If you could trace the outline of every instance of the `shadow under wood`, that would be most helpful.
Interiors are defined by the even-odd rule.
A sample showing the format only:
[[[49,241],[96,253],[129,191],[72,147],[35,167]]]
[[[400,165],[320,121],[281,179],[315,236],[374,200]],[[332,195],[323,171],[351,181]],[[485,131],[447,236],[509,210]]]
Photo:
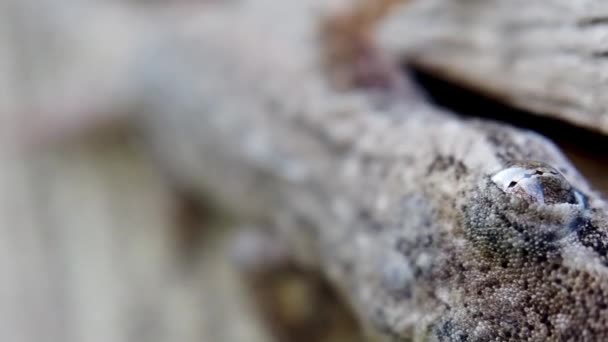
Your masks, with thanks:
[[[608,140],[607,136],[558,120],[516,108],[461,85],[443,79],[439,76],[420,69],[408,70],[417,84],[425,90],[431,101],[444,108],[463,116],[485,118],[503,122],[522,128],[535,131],[546,136],[555,142],[588,180],[594,188],[602,192],[604,196],[608,195]]]

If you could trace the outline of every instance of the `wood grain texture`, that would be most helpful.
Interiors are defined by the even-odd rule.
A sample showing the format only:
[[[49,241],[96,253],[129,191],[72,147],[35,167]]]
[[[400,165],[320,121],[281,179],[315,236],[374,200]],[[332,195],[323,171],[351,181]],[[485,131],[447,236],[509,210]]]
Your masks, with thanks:
[[[403,7],[384,21],[378,31],[378,36],[384,47],[414,64],[504,101],[539,114],[554,117],[604,134],[608,133],[608,99],[604,90],[608,84],[607,73],[608,5],[602,1],[577,1],[557,0],[547,1],[503,0],[481,1],[420,0]]]

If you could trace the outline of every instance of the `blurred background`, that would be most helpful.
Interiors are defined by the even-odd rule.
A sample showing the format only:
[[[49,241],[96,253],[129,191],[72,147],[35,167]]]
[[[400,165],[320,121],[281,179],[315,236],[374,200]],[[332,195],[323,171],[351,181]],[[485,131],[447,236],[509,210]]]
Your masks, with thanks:
[[[190,17],[215,6],[216,1],[124,1],[48,0],[38,1],[2,0],[0,4],[0,336],[1,342],[67,341],[204,341],[208,342],[257,341],[357,341],[360,337],[355,321],[322,279],[290,266],[270,274],[245,274],[239,263],[250,259],[248,240],[253,239],[255,255],[255,238],[235,238],[238,226],[192,198],[187,189],[178,189],[141,148],[142,142],[130,127],[131,67],[143,46],[170,33],[186,14]],[[237,2],[221,1],[225,7]]]

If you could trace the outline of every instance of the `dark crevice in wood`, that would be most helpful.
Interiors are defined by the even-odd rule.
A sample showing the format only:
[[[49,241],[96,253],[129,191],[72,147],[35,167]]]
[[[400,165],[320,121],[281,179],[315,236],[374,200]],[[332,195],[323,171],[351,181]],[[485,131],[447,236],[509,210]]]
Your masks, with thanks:
[[[591,56],[593,57],[591,58],[599,58],[603,59],[608,57],[608,51],[594,51]]]
[[[518,127],[535,131],[551,139],[561,148],[593,186],[604,194],[608,194],[608,177],[604,176],[608,173],[608,136],[603,135],[565,122],[535,113],[516,108],[459,84],[443,79],[439,76],[420,69],[415,68],[410,73],[418,85],[425,90],[431,101],[440,106],[463,116],[490,119],[507,123]]]
[[[603,25],[608,25],[608,16],[599,16],[597,17],[592,17],[583,19],[578,22],[578,26],[582,28],[590,27],[594,26]]]

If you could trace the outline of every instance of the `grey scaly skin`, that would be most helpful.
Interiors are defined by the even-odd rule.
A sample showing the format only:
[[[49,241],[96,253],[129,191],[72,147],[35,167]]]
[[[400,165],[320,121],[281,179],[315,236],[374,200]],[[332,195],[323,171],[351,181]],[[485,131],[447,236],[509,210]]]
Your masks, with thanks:
[[[295,263],[318,270],[345,296],[372,340],[509,341],[581,340],[591,341],[607,339],[608,229],[604,204],[552,143],[536,134],[493,123],[466,119],[433,108],[420,98],[378,104],[364,94],[339,92],[329,87],[318,59],[315,20],[301,13],[313,13],[320,1],[288,3],[270,1],[241,1],[238,6],[206,11],[184,24],[177,34],[160,37],[137,56],[130,78],[141,114],[134,122],[159,165],[178,182],[244,220],[271,222],[277,237],[287,245]]]

